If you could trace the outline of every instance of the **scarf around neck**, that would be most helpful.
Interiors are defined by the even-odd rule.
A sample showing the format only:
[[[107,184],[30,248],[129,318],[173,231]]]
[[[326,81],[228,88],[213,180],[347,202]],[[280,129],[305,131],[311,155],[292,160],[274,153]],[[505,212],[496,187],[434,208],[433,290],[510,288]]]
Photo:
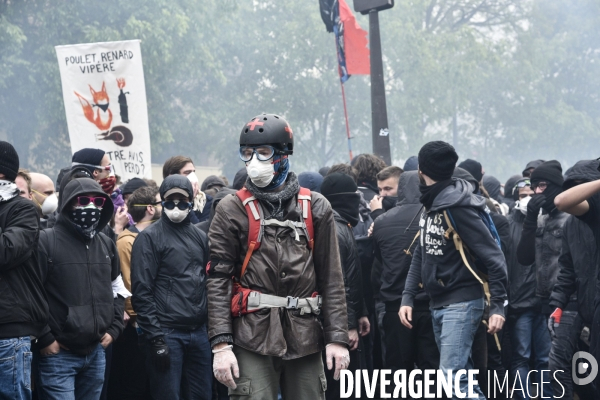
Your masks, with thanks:
[[[435,199],[445,188],[449,186],[453,183],[453,179],[449,179],[434,183],[433,185],[428,186],[422,182],[419,186],[419,189],[421,193],[420,201],[425,207],[428,211],[431,208]]]
[[[287,180],[283,189],[278,192],[266,191],[253,184],[250,178],[247,179],[245,186],[252,195],[262,203],[265,208],[266,213],[271,215],[265,215],[265,219],[269,219],[274,218],[278,220],[283,221],[284,204],[299,193],[300,187],[297,177],[294,172],[289,172]]]
[[[20,191],[14,182],[6,180],[0,180],[0,203],[5,202],[19,195]]]

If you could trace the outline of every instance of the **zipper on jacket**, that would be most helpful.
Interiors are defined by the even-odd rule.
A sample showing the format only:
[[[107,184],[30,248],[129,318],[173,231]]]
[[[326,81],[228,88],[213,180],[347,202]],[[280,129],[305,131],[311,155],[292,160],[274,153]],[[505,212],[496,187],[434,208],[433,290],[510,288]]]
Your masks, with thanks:
[[[94,290],[91,277],[91,268],[89,256],[89,244],[86,243],[86,257],[88,269],[88,282],[90,287],[92,298],[92,308],[93,312],[94,328],[94,334],[96,334],[98,330],[97,325],[97,315],[96,311],[95,302]]]

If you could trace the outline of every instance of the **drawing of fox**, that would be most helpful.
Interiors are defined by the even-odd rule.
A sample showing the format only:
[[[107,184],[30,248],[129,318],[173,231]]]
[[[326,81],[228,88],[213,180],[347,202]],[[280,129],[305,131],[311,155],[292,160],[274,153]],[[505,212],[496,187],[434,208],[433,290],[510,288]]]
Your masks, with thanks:
[[[109,107],[109,98],[106,89],[105,81],[104,83],[103,81],[101,91],[95,91],[90,84],[89,86],[92,97],[93,104],[90,104],[88,100],[75,91],[74,93],[78,98],[83,109],[84,116],[100,130],[106,130],[110,129],[112,122],[112,113]],[[94,112],[93,107],[97,107],[95,115]]]

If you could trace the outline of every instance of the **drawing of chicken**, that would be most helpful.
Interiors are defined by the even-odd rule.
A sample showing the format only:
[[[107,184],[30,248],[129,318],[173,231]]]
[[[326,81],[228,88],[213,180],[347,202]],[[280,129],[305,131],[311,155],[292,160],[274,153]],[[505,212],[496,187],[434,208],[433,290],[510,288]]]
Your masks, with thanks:
[[[83,109],[84,116],[100,130],[106,130],[110,129],[112,122],[112,113],[109,107],[109,99],[105,83],[103,81],[101,91],[95,91],[90,84],[89,86],[92,97],[93,104],[89,104],[91,103],[81,95],[75,91],[74,93],[78,98]],[[95,115],[94,112],[93,107],[97,107]]]

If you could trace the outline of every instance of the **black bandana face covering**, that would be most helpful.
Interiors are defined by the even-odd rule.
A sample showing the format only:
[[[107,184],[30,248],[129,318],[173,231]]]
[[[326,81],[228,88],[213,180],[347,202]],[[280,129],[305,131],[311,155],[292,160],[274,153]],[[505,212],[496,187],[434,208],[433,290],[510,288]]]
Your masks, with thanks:
[[[73,223],[76,227],[78,231],[88,238],[92,238],[96,233],[96,229],[98,225],[100,218],[102,210],[94,206],[87,206],[89,207],[81,208],[79,207],[71,211],[70,217]]]

